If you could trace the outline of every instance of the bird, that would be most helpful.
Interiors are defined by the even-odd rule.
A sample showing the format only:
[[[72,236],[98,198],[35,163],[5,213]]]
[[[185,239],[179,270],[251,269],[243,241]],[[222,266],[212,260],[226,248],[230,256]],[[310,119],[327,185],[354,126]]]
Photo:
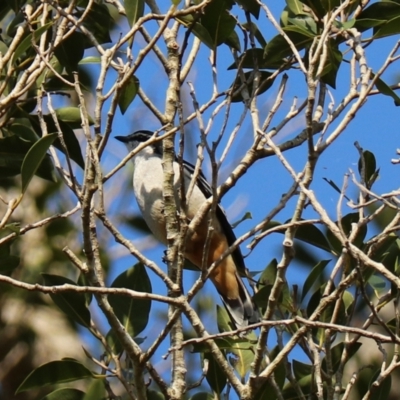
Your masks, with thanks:
[[[134,193],[141,213],[146,223],[153,234],[163,244],[167,245],[163,195],[163,185],[164,179],[162,163],[163,146],[160,140],[145,147],[131,158],[134,164],[133,183]],[[240,248],[236,247],[232,253],[223,259],[221,263],[210,272],[209,276],[217,290],[233,323],[233,327],[240,329],[260,321],[259,313],[239,273],[245,274],[246,269]],[[211,223],[213,228],[206,258],[207,268],[215,261],[235,242],[236,238],[232,228],[221,205],[218,203]],[[205,244],[209,228],[209,213],[201,221],[193,234],[186,240],[184,253],[184,257],[198,268],[202,268]],[[212,197],[212,190],[203,173],[200,170],[190,198],[186,200],[185,212],[189,223],[194,217],[207,198]],[[154,133],[148,130],[140,130],[126,136],[115,136],[117,140],[124,143],[129,152],[153,137]],[[178,211],[180,206],[179,188],[181,183],[180,176],[180,166],[176,157],[173,163],[175,200]],[[184,186],[187,191],[195,169],[193,165],[183,160]]]

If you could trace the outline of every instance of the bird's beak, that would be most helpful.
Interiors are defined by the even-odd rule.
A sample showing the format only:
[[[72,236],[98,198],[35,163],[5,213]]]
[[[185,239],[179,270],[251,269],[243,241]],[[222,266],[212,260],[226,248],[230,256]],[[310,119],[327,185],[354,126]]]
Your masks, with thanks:
[[[121,142],[125,143],[128,142],[128,138],[125,136],[117,136],[114,138]]]

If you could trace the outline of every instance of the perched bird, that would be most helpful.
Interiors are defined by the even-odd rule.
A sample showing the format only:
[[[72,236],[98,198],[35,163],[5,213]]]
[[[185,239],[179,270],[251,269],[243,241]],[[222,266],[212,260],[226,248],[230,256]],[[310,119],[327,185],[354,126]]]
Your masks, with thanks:
[[[162,142],[157,142],[144,148],[133,157],[134,168],[133,183],[135,197],[145,221],[156,238],[163,243],[167,244],[164,212],[163,191]],[[236,327],[240,328],[259,321],[259,314],[238,272],[239,271],[245,272],[243,257],[238,247],[228,256],[210,273],[210,277],[222,299],[230,316]],[[209,245],[207,260],[207,268],[222,255],[234,242],[236,238],[223,210],[218,204],[212,223],[213,230]],[[196,231],[186,242],[184,256],[198,268],[201,268],[209,224],[209,215],[206,215],[197,227]],[[203,174],[200,172],[190,198],[185,200],[187,205],[185,212],[189,220],[193,219],[200,207],[212,194],[211,188]],[[145,130],[141,130],[127,136],[116,136],[116,139],[124,143],[130,152],[142,143],[148,141],[154,133]],[[173,164],[174,170],[174,180],[175,200],[179,210],[180,204],[179,192],[180,180],[180,167],[176,159]],[[184,161],[183,164],[185,189],[188,189],[194,170],[194,166]]]

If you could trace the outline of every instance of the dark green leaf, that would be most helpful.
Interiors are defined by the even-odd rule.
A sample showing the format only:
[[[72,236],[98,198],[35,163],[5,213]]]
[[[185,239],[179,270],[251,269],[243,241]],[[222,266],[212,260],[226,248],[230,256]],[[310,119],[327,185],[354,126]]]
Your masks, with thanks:
[[[371,180],[374,176],[376,171],[376,161],[375,157],[373,153],[367,150],[366,150],[362,152],[362,156],[360,158],[358,162],[358,170],[363,181],[367,187],[369,189],[370,189],[372,185],[370,184]]]
[[[32,146],[32,143],[23,140],[14,135],[9,137],[0,138],[0,179],[14,176],[19,174],[21,171],[22,164],[27,153]],[[47,154],[36,172],[36,174],[42,178],[55,182],[56,180],[53,163],[50,157]]]
[[[122,114],[126,114],[125,113],[127,109],[134,99],[139,89],[139,79],[132,75],[124,87],[122,88],[118,103]]]
[[[378,369],[375,374],[373,376],[370,381],[369,386],[371,392],[371,396],[370,398],[374,400],[386,400],[390,398],[390,395],[392,379],[391,375],[389,375],[381,382],[380,382],[379,386],[374,385],[374,383],[378,378],[382,372]]]
[[[249,12],[257,19],[259,18],[260,6],[257,1],[258,0],[235,0],[237,4],[241,6],[244,10]]]
[[[355,27],[361,31],[384,24],[393,19],[399,16],[400,10],[400,4],[392,1],[381,1],[373,3],[368,7],[363,10],[358,16],[356,20]]]
[[[254,80],[254,72],[248,72],[244,74],[245,84],[246,85],[248,94],[250,98],[254,95],[257,96],[263,93],[269,89],[272,85],[275,78],[271,78],[272,73],[265,71],[259,71],[259,84],[256,90],[253,92]],[[238,76],[235,81],[232,88],[232,102],[237,102],[245,100],[242,95],[242,91],[237,91],[241,86],[242,81],[240,76]]]
[[[77,389],[71,388],[64,388],[62,389],[58,389],[50,393],[41,399],[42,400],[83,400],[85,393]]]
[[[85,293],[67,292],[61,292],[59,293],[51,293],[50,296],[56,305],[67,315],[76,322],[85,327],[90,327],[91,318],[89,308],[88,310]],[[77,286],[75,282],[67,278],[61,276],[45,274],[42,274],[45,284],[49,286],[60,286],[66,284],[75,285]]]
[[[338,343],[338,344],[331,348],[331,356],[332,372],[336,374],[338,367],[339,369],[341,359],[343,355],[344,347],[344,343]],[[348,360],[355,355],[358,350],[362,345],[362,343],[357,342],[348,347],[347,352],[347,360]],[[322,362],[322,368],[325,372],[329,372],[327,370],[326,357],[325,357]]]
[[[83,25],[94,35],[99,44],[107,43],[111,42],[110,32],[114,22],[106,5],[93,2],[89,12],[86,16],[83,21]],[[84,11],[78,10],[76,16],[81,17]],[[86,45],[90,47],[94,45],[91,42]]]
[[[378,89],[381,94],[391,97],[394,101],[395,106],[400,106],[400,97],[385,83],[382,79],[378,78],[375,83],[376,88]],[[375,74],[371,74],[373,79],[374,75]]]
[[[191,397],[190,398],[189,400],[214,400],[214,396],[212,394],[204,392],[199,392],[197,393]]]
[[[82,124],[80,108],[76,107],[63,107],[55,110],[58,119],[68,124],[73,129],[78,129],[82,128]],[[89,117],[89,124],[93,126],[94,122],[90,116]]]
[[[331,180],[327,178],[323,177],[324,180],[333,188],[340,194],[342,194],[341,191],[341,189]],[[351,200],[345,195],[344,194],[344,198],[345,198],[349,201]]]
[[[341,51],[339,51],[337,42],[333,40],[329,40],[327,48],[328,49],[327,56],[327,61],[322,73],[322,78],[321,76],[322,81],[329,85],[333,88],[336,88],[336,80],[337,74],[343,58]]]
[[[225,374],[219,365],[215,360],[211,353],[204,353],[204,359],[208,361],[208,367],[206,375],[206,379],[212,390],[216,393],[220,394],[226,385],[227,379]]]
[[[35,142],[40,139],[39,138],[39,137],[35,132],[30,125],[29,121],[28,119],[28,124],[24,123],[19,123],[19,121],[25,120],[21,118],[22,119],[17,119],[14,123],[10,125],[9,130],[9,131],[13,133],[22,139],[26,141],[34,143]]]
[[[43,33],[47,31],[53,24],[53,22],[49,22],[36,30],[32,33],[28,34],[24,39],[18,46],[15,51],[13,59],[16,60],[24,53],[30,48],[32,47],[32,41],[36,44]]]
[[[275,400],[276,398],[273,394],[275,393],[274,388],[270,380],[265,380],[265,381],[261,386],[259,390],[256,393],[254,400],[267,400],[265,399]]]
[[[301,301],[303,301],[305,297],[314,284],[318,280],[323,281],[324,277],[323,272],[326,266],[330,261],[331,260],[321,260],[318,264],[314,266],[314,267],[306,279],[305,283],[304,284],[302,292]]]
[[[276,259],[273,259],[267,266],[262,273],[256,287],[260,288],[263,286],[267,286],[275,284],[274,283],[276,278],[277,268],[277,264],[278,264]]]
[[[341,5],[341,0],[321,0],[322,5],[327,12],[329,12],[333,10]]]
[[[204,9],[204,13],[201,17],[201,24],[207,31],[211,37],[212,49],[214,49],[221,44],[227,39],[229,38],[236,25],[236,19],[229,13],[228,8],[229,10],[228,2],[225,0],[220,0],[218,1],[214,1],[208,4]]]
[[[395,18],[394,18],[389,21],[383,25],[374,28],[374,39],[376,39],[389,36],[397,35],[400,31],[400,16]]]
[[[62,121],[59,121],[59,125],[62,133],[69,157],[79,165],[83,170],[84,166],[84,160],[82,154],[80,145],[73,130],[70,125]],[[46,123],[48,132],[51,133],[57,132],[57,128],[55,124],[51,115],[45,115],[44,119]],[[42,133],[39,121],[37,115],[32,115],[30,118],[32,122],[32,126],[35,130],[38,135],[41,135]],[[62,145],[58,137],[53,144],[57,149],[66,154],[66,151]]]
[[[20,262],[20,257],[12,255],[0,255],[0,273],[5,275],[9,275],[13,270],[19,266]]]
[[[151,306],[151,300],[145,299],[136,299],[120,295],[109,295],[109,302],[118,318],[124,326],[127,332],[132,336],[136,336],[147,327]],[[145,268],[141,263],[137,263],[136,265],[119,275],[114,281],[111,286],[115,288],[126,288],[140,292],[151,293],[152,290],[150,281]]]
[[[43,137],[36,142],[32,146],[27,153],[23,161],[21,169],[22,188],[21,190],[24,194],[31,180],[36,173],[39,167],[42,163],[46,155],[47,151],[51,145],[57,137],[57,134],[50,134]]]
[[[322,232],[314,225],[300,225],[297,229],[295,234],[295,238],[302,241],[312,245],[313,246],[321,249],[326,251],[330,253],[331,249],[329,244],[326,238]]]
[[[56,47],[55,51],[55,55],[61,64],[61,65],[65,67],[68,72],[76,71],[78,64],[82,59],[84,55],[85,48],[84,47],[85,39],[85,35],[80,32],[74,31],[69,37],[64,40]]]
[[[242,27],[249,31],[251,31],[254,36],[257,40],[260,45],[264,48],[267,44],[267,43],[257,25],[253,23],[252,22],[250,26],[248,23],[244,23],[243,22]],[[258,49],[260,50],[264,51],[262,49]]]
[[[178,18],[177,17],[178,21],[191,30],[196,37],[208,47],[212,50],[214,45],[212,39],[209,33],[205,27],[201,25],[198,21],[195,21],[191,15],[186,15],[188,16],[182,16]]]
[[[144,13],[144,9],[145,1],[143,0],[124,0],[125,10],[126,10],[126,14],[128,21],[130,27],[132,27],[140,17],[142,17]]]
[[[240,39],[239,38],[238,34],[233,30],[229,36],[224,42],[227,45],[233,49],[239,52],[241,51]]]
[[[359,213],[350,213],[343,217],[341,222],[343,230],[347,237],[348,237],[351,232],[352,228],[352,224],[357,224],[359,220]],[[367,225],[363,225],[359,230],[358,234],[353,242],[354,245],[360,248],[362,247],[364,239],[367,233]],[[342,245],[338,239],[329,231],[327,233],[327,237],[332,246],[335,250],[337,254],[341,254],[340,253],[342,249]]]
[[[84,365],[77,361],[70,359],[64,359],[66,360],[53,361],[42,365],[31,372],[18,388],[16,392],[17,393],[32,389],[44,387],[45,386],[69,382],[87,378],[91,378],[95,376]]]
[[[264,50],[259,48],[249,49],[239,57],[239,64],[234,63],[229,66],[228,70],[238,69],[238,65],[242,68],[248,68],[255,69],[257,65],[258,69],[271,69],[278,68],[282,63],[280,59],[279,62],[270,63],[267,59],[264,59]]]
[[[164,395],[160,392],[154,391],[156,390],[147,389],[147,400],[165,400],[165,399]]]
[[[279,65],[279,67],[284,63],[286,58],[293,55],[293,52],[290,46],[286,40],[282,35],[277,35],[268,43],[264,51],[264,57],[267,63],[269,63],[272,65]],[[313,38],[309,36],[306,36],[298,32],[288,30],[287,35],[291,40],[299,52],[311,44],[313,40]],[[286,28],[283,29],[286,31]]]
[[[297,380],[299,380],[303,378],[312,374],[313,373],[313,369],[312,365],[303,363],[298,361],[294,359],[292,364],[293,368],[293,372],[296,379]]]

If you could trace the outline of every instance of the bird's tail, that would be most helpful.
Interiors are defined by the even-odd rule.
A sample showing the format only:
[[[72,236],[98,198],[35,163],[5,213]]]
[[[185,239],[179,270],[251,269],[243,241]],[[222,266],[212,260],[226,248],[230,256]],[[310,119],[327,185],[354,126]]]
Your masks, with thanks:
[[[256,323],[260,321],[260,315],[258,310],[254,303],[248,290],[244,284],[240,276],[236,272],[236,277],[239,289],[239,298],[231,299],[225,296],[221,295],[221,298],[231,318],[237,329],[243,328],[251,324]]]

